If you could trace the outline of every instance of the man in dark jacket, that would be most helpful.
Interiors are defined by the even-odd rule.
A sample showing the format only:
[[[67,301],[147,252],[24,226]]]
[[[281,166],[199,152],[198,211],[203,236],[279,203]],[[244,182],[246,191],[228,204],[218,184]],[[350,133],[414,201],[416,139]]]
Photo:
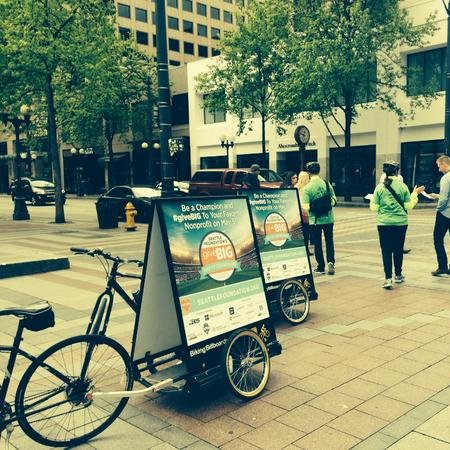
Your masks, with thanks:
[[[260,182],[258,177],[260,173],[260,166],[257,164],[252,164],[250,168],[248,173],[245,176],[243,182],[243,188],[252,189],[259,189],[260,187]]]

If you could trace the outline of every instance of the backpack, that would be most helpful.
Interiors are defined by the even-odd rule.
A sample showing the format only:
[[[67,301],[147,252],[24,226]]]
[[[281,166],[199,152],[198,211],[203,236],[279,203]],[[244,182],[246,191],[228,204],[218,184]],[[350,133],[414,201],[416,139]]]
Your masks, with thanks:
[[[327,191],[323,196],[313,199],[310,203],[310,210],[316,218],[327,215],[332,208],[332,199],[330,187],[329,183],[324,179],[326,185]]]

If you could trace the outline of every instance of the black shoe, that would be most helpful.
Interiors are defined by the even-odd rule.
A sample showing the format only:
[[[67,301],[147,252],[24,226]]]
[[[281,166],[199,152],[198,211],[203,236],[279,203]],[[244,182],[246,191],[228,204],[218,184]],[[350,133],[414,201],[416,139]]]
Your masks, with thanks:
[[[411,249],[405,249],[404,247],[403,252],[403,254],[409,254],[411,251]]]
[[[450,271],[445,269],[441,269],[439,268],[436,270],[431,272],[431,275],[434,276],[449,275],[450,273]]]
[[[325,274],[325,269],[323,269],[315,268],[313,271],[313,273],[318,274]]]

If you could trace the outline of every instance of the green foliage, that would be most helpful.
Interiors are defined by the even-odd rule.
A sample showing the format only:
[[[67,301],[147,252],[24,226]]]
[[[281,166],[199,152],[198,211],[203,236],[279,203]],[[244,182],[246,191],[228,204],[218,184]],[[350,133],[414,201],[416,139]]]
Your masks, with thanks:
[[[151,74],[153,66],[149,59],[138,52],[132,42],[121,42],[116,31],[114,2],[110,0],[0,0],[0,107],[17,113],[20,104],[26,103],[33,106],[33,134],[37,137],[48,137],[52,166],[57,192],[61,191],[61,170],[59,161],[57,126],[61,132],[61,137],[67,142],[84,146],[106,146],[112,154],[112,140],[116,132],[128,130],[130,105],[146,96],[143,86]],[[61,200],[57,196],[55,222],[64,222],[64,213]]]
[[[414,108],[426,105],[432,98],[431,92],[425,92],[425,96],[410,98],[410,108],[406,112],[398,104],[399,93],[406,92],[405,78],[406,68],[401,56],[400,47],[422,47],[426,40],[435,30],[434,15],[430,15],[422,25],[414,25],[405,8],[400,8],[399,1],[393,0],[324,0],[320,1],[296,0],[297,8],[295,28],[297,30],[290,42],[292,58],[289,65],[289,75],[283,88],[284,94],[279,97],[280,103],[279,108],[290,118],[302,111],[312,111],[323,118],[330,117],[336,118],[336,113],[340,110],[351,115],[351,122],[354,122],[360,110],[376,106],[394,111],[401,118],[414,113]],[[361,94],[372,88],[373,103],[362,102]],[[376,83],[367,77],[376,65],[377,78]],[[340,128],[345,129],[343,121]]]
[[[39,129],[45,123],[46,133],[48,137],[52,168],[56,189],[55,223],[65,222],[61,190],[61,170],[59,160],[57,129],[57,115],[69,97],[67,86],[73,87],[82,80],[81,73],[85,71],[94,71],[96,66],[102,67],[102,57],[105,53],[104,49],[111,43],[111,37],[115,37],[114,20],[115,14],[114,3],[109,0],[0,0],[0,38],[2,42],[0,49],[0,76],[2,80],[0,87],[1,105],[15,112],[19,104],[26,103],[33,106],[35,119]]]
[[[243,132],[246,128],[251,129],[251,115],[246,114],[249,110],[260,116],[264,126],[267,119],[277,122],[278,112],[275,107],[276,103],[276,86],[285,78],[282,69],[286,55],[286,44],[289,36],[290,6],[281,0],[261,0],[251,2],[248,7],[242,10],[242,15],[237,19],[239,28],[225,35],[220,45],[221,55],[208,71],[198,76],[196,90],[200,93],[208,94],[204,101],[204,106],[214,110],[225,110],[239,117],[239,133]]]

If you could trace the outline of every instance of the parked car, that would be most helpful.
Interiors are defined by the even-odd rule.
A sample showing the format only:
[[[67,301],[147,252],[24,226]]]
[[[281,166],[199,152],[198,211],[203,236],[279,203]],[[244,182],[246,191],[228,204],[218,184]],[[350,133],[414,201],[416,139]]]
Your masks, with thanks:
[[[135,219],[136,221],[141,222],[148,223],[149,219],[150,207],[152,199],[156,198],[161,196],[161,190],[145,186],[140,186],[120,185],[110,189],[105,193],[100,195],[97,202],[104,205],[105,203],[111,208],[115,209],[119,220],[125,221],[125,207],[128,202],[131,202],[135,208],[137,212]]]
[[[21,185],[22,194],[25,198],[26,201],[30,202],[34,205],[41,205],[46,203],[55,202],[55,187],[54,183],[43,179],[22,177],[21,179],[22,187]],[[17,190],[17,180],[11,185],[11,197],[14,202]],[[62,191],[63,199],[64,204],[66,200],[65,191]]]
[[[185,194],[187,195],[189,192],[189,182],[187,181],[178,181],[174,180],[174,196],[182,196]],[[155,187],[160,190],[162,189],[162,182],[160,181],[156,183]]]
[[[249,169],[228,169],[206,169],[195,172],[189,185],[189,191],[190,195],[229,195],[236,194],[238,190],[242,187],[243,180]],[[271,169],[262,168],[259,177],[262,188],[279,188],[283,181],[281,177]]]

